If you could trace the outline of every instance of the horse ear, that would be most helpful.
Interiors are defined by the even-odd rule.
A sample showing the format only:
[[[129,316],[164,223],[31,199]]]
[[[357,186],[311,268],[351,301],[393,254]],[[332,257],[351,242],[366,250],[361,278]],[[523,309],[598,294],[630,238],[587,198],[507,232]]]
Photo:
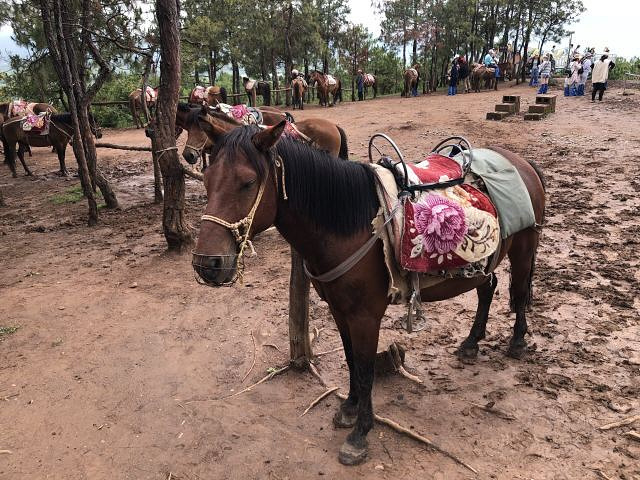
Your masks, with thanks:
[[[286,126],[286,120],[283,120],[274,126],[265,129],[253,136],[252,141],[254,145],[259,151],[266,152],[278,142]]]

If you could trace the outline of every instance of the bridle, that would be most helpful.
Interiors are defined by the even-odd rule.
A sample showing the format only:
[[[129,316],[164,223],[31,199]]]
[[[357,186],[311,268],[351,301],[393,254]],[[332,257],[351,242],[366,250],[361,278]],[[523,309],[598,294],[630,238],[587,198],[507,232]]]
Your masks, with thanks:
[[[207,143],[209,140],[208,136],[204,141],[200,147],[196,147],[187,143],[186,145],[185,143],[185,148],[189,148],[197,152],[198,156],[202,157],[202,153],[205,148]]]
[[[218,217],[206,214],[202,215],[201,220],[212,222],[228,229],[232,235],[236,244],[237,254],[225,256],[223,255],[208,255],[202,254],[192,251],[192,267],[202,266],[211,268],[207,261],[212,258],[231,257],[235,257],[236,261],[236,271],[232,279],[226,282],[219,283],[206,281],[196,274],[196,280],[199,284],[211,286],[233,286],[239,279],[242,281],[244,269],[244,254],[246,247],[250,248],[251,256],[257,255],[249,236],[256,212],[261,202],[271,173],[267,171],[262,180],[257,194],[253,204],[247,215],[240,220],[232,223]],[[288,199],[285,184],[285,175],[284,162],[277,154],[274,147],[270,151],[270,163],[274,168],[274,179],[277,196],[279,194],[278,181],[278,168],[281,169],[282,192],[284,201]]]

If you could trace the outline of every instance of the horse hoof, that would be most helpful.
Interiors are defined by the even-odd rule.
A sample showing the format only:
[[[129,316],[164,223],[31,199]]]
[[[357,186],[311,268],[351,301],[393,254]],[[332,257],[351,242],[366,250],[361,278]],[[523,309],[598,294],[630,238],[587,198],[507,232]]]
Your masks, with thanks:
[[[347,440],[342,445],[340,449],[338,458],[340,463],[344,465],[351,466],[357,465],[363,463],[366,458],[368,453],[368,449],[365,441],[365,446],[361,447],[357,447],[351,444]]]
[[[333,418],[333,423],[336,428],[351,428],[356,424],[357,414],[350,415],[344,412],[344,411],[341,407],[336,413]]]
[[[511,344],[507,352],[507,356],[508,356],[515,359],[522,359],[526,352],[526,343],[521,343],[523,344]]]
[[[456,355],[461,359],[465,360],[469,360],[476,359],[479,351],[479,348],[477,344],[474,345],[463,342],[456,351]]]

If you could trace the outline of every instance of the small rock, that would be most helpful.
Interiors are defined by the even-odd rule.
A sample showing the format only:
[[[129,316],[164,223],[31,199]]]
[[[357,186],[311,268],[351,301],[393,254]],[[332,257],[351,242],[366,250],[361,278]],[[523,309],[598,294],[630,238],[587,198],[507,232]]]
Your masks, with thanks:
[[[59,306],[58,309],[61,310],[65,310],[65,307],[63,306]]]
[[[374,466],[375,470],[384,470],[384,465],[381,464]]]
[[[137,282],[134,282],[128,287],[132,289],[138,288],[136,287],[138,286]]]

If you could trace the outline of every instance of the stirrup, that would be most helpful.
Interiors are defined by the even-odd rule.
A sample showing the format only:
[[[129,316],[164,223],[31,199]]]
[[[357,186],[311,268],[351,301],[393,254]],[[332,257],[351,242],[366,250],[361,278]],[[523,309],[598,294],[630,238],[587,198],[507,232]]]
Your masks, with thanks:
[[[420,292],[419,278],[418,274],[414,272],[415,273],[411,273],[412,289],[412,294],[409,302],[407,314],[401,318],[401,323],[405,330],[409,333],[417,332],[425,329],[427,325],[427,320],[423,313]]]

